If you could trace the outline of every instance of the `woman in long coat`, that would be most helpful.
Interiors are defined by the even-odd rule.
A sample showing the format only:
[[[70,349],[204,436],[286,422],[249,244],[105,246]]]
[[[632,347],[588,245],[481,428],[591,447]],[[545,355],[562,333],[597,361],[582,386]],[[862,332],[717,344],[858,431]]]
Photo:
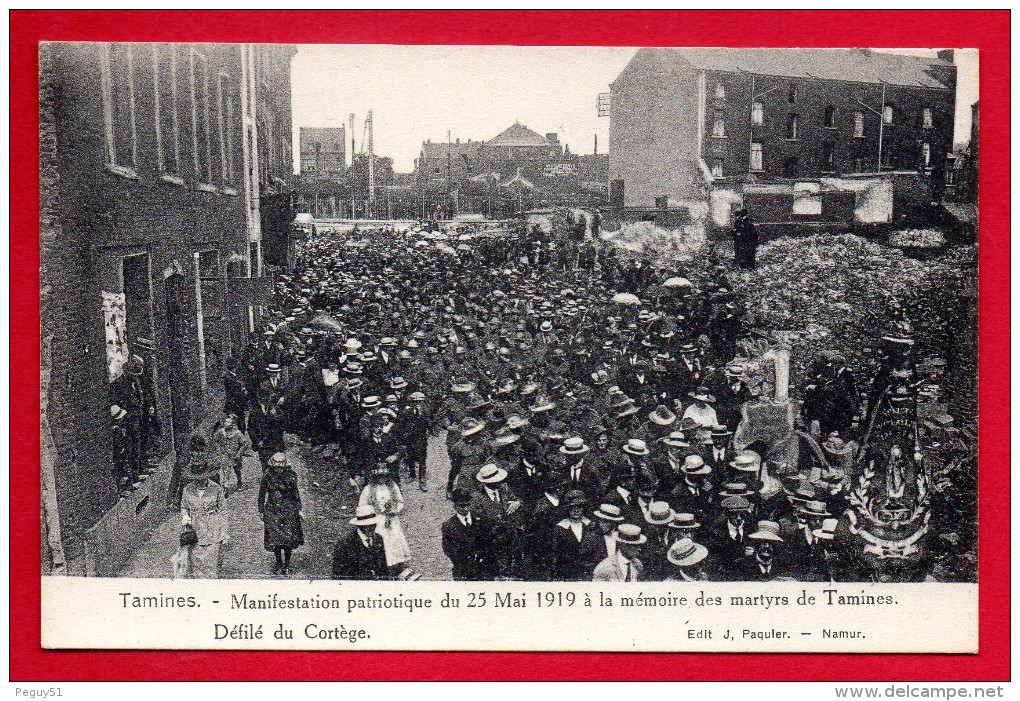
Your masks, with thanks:
[[[257,503],[259,512],[264,522],[264,548],[275,554],[274,574],[288,575],[292,550],[303,545],[304,541],[302,526],[301,499],[298,488],[297,477],[288,464],[286,454],[277,451],[269,460],[266,471],[262,479]]]
[[[218,578],[222,557],[222,544],[228,540],[228,523],[224,489],[213,480],[217,467],[205,458],[196,458],[190,462],[191,480],[182,490],[181,507],[182,525],[190,525],[197,533],[197,543],[192,547],[190,561],[190,578]]]

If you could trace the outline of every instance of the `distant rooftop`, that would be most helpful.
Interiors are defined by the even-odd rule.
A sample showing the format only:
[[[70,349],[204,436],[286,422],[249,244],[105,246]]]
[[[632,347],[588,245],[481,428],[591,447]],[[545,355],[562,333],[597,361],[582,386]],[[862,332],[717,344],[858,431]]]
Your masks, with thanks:
[[[505,130],[487,142],[491,146],[549,146],[550,144],[547,138],[525,126],[519,123],[515,123]]]
[[[955,64],[939,58],[884,53],[863,49],[786,49],[764,48],[741,49],[703,48],[655,48],[640,50],[634,59],[651,54],[662,60],[682,60],[699,69],[786,77],[823,79],[946,89],[951,87],[939,79],[937,69],[951,68]]]

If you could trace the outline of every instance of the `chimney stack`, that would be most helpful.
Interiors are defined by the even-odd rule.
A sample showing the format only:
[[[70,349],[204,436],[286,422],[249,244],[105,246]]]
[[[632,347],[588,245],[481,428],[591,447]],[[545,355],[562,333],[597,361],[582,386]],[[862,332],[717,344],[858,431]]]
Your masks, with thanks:
[[[955,57],[955,53],[954,49],[945,49],[937,51],[937,56],[938,58],[951,64],[955,63],[954,59]]]
[[[552,144],[558,144],[558,133],[546,133],[546,139]]]

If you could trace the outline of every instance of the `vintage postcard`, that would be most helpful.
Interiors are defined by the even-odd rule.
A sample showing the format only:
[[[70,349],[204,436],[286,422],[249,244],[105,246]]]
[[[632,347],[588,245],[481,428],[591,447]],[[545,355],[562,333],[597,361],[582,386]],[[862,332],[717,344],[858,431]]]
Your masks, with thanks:
[[[972,49],[437,46],[54,42],[40,44],[42,646],[48,648],[976,653],[978,649],[977,275],[978,51]]]

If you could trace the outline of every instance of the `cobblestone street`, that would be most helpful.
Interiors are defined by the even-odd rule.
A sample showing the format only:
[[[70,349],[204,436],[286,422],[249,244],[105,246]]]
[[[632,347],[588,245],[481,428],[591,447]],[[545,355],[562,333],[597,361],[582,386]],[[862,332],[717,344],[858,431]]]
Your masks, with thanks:
[[[297,475],[303,504],[305,545],[293,552],[291,579],[321,579],[330,577],[333,546],[353,515],[358,497],[348,480],[346,471],[331,457],[326,457],[288,436],[288,456]],[[406,505],[402,521],[413,555],[412,566],[426,579],[441,580],[450,578],[450,563],[442,552],[440,531],[442,523],[452,512],[445,497],[445,481],[449,466],[443,436],[430,440],[428,456],[429,490],[423,493],[414,481],[404,481],[403,490]],[[256,458],[245,459],[243,489],[227,498],[231,540],[225,545],[221,577],[226,579],[281,578],[271,573],[273,557],[263,546],[263,525],[256,508],[261,468]],[[173,512],[132,555],[120,572],[121,577],[170,577],[170,558],[177,551],[180,522],[179,513]]]

